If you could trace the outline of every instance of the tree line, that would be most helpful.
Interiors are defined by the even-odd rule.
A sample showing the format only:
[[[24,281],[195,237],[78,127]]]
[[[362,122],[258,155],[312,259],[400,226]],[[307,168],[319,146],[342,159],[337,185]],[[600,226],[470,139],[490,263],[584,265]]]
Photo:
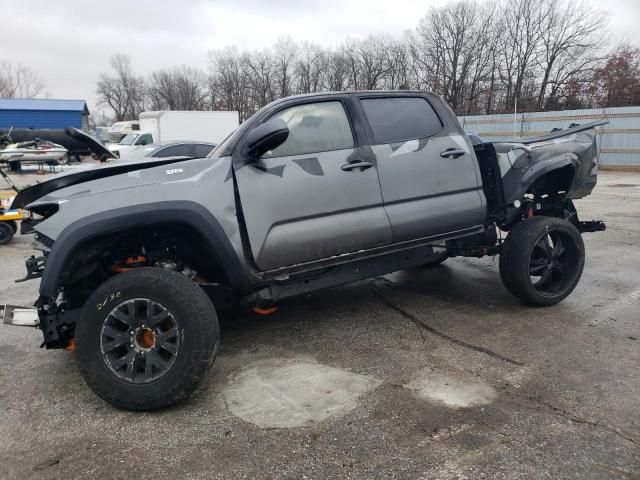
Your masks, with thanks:
[[[193,110],[238,110],[243,121],[270,101],[289,95],[327,91],[388,89],[396,90],[411,89],[428,90],[442,95],[457,114],[483,114],[513,112],[516,102],[518,111],[548,110],[631,105],[640,105],[640,50],[627,44],[611,48],[607,42],[608,19],[602,12],[579,0],[507,0],[481,3],[475,0],[455,0],[443,6],[430,8],[415,28],[398,37],[380,33],[361,39],[347,39],[336,47],[325,47],[309,42],[296,42],[282,35],[272,47],[250,51],[240,51],[234,46],[208,52],[207,69],[183,66],[157,71],[145,77],[136,75],[127,55],[115,55],[110,61],[112,72],[101,74],[97,86],[99,102],[111,108],[117,120],[137,118],[140,111],[170,109]]]

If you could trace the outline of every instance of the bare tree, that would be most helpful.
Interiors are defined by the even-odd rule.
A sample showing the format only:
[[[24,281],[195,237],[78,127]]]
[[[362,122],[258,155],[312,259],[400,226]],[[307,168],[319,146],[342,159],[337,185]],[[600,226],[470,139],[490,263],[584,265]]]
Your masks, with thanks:
[[[391,40],[386,51],[387,59],[387,63],[389,67],[385,87],[395,90],[398,89],[409,89],[411,84],[410,57],[408,45],[406,36],[402,39],[398,40]]]
[[[324,50],[317,45],[309,42],[304,42],[298,50],[298,55],[294,62],[294,76],[296,80],[296,93],[311,93],[320,91],[322,88],[322,78],[327,66],[327,56]]]
[[[213,51],[209,52],[210,89],[216,92],[215,96],[217,99],[214,108],[225,110],[235,110],[239,112],[242,121],[246,120],[253,112],[249,107],[248,102],[249,91],[250,87],[249,76],[246,71],[244,63],[237,49],[233,47],[228,47],[222,50]]]
[[[44,88],[44,84],[39,74],[33,70],[20,64],[13,64],[3,60],[0,64],[0,98],[33,98],[41,94]]]
[[[585,1],[579,2],[572,0],[566,1],[546,0],[543,8],[547,9],[543,16],[544,22],[541,26],[542,45],[541,62],[542,76],[537,101],[537,109],[543,110],[548,99],[552,104],[568,81],[578,81],[576,77],[582,74],[589,73],[598,61],[598,57],[594,54],[603,42],[602,28],[606,20],[603,13],[589,8]],[[546,92],[551,89],[548,98]]]
[[[549,12],[544,6],[544,0],[514,0],[505,4],[501,17],[500,27],[502,41],[499,45],[500,60],[499,69],[502,82],[505,89],[505,101],[503,108],[512,108],[516,99],[522,107],[527,98],[523,98],[523,88],[527,79],[531,77],[532,72],[537,66],[543,43],[542,25],[546,23]]]
[[[437,65],[438,84],[442,90],[443,96],[451,105],[454,110],[461,110],[465,95],[465,90],[470,82],[471,76],[475,73],[477,83],[484,72],[481,66],[487,52],[476,50],[488,44],[483,34],[485,29],[483,11],[477,3],[469,0],[461,0],[446,5],[441,8],[432,8],[420,24],[418,28],[418,33],[423,43],[422,52],[426,58],[422,61],[428,67],[429,63]],[[472,87],[477,90],[477,84]]]
[[[349,62],[343,48],[341,48],[335,51],[330,51],[326,53],[326,69],[324,75],[324,87],[330,91],[338,91],[347,90],[349,83]]]
[[[362,41],[358,42],[355,52],[358,59],[362,88],[366,90],[373,90],[381,87],[386,76],[389,72],[391,68],[389,61],[389,47],[393,40],[387,35],[379,34],[377,35],[371,35]]]
[[[425,89],[441,94],[458,114],[512,111],[515,98],[521,110],[574,104],[584,100],[583,87],[590,84],[603,42],[601,32],[606,29],[606,18],[581,0],[497,0],[486,2],[475,0],[455,0],[443,6],[431,8],[415,29],[398,38],[383,34],[372,35],[364,39],[347,38],[338,48],[325,48],[309,43],[296,44],[288,37],[282,37],[269,49],[241,53],[232,48],[209,53],[209,106],[239,110],[243,119],[274,99],[295,93],[365,89]]]
[[[252,86],[249,96],[252,100],[256,108],[260,108],[276,98],[276,93],[279,89],[275,80],[277,73],[277,68],[276,63],[272,55],[271,50],[263,49],[263,50],[251,53],[245,53],[242,57],[242,63],[247,72],[250,85]]]
[[[195,68],[184,65],[170,70],[160,70],[151,74],[148,81],[148,92],[150,107],[155,110],[202,110],[206,108],[206,99],[209,94],[206,76],[203,72]]]
[[[272,48],[275,68],[275,80],[277,88],[276,93],[279,98],[291,95],[293,81],[292,74],[293,64],[295,60],[298,48],[289,36],[281,36]]]
[[[98,103],[107,106],[112,109],[117,120],[129,120],[136,119],[141,111],[145,110],[145,83],[142,77],[138,77],[133,73],[129,56],[122,54],[116,54],[110,58],[110,65],[114,71],[113,75],[101,73],[97,85]]]

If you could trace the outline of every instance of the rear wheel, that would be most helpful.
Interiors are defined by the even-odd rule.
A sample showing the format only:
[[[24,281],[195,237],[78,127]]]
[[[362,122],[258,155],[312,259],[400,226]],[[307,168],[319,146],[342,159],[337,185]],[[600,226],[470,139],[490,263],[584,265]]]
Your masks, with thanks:
[[[556,304],[568,296],[578,283],[584,267],[585,257],[584,243],[579,231],[571,223],[558,218],[541,216],[520,222],[509,234],[502,248],[500,259],[500,272],[503,283],[508,291],[526,303],[536,306],[548,306]]]
[[[114,276],[102,284],[87,301],[83,309],[82,318],[76,325],[75,338],[77,364],[88,385],[102,398],[118,407],[135,410],[153,410],[174,404],[191,394],[214,361],[219,341],[219,328],[215,310],[210,300],[200,287],[183,275],[158,268],[139,268]]]
[[[0,222],[0,245],[7,244],[14,236],[15,232],[11,225],[7,222]]]

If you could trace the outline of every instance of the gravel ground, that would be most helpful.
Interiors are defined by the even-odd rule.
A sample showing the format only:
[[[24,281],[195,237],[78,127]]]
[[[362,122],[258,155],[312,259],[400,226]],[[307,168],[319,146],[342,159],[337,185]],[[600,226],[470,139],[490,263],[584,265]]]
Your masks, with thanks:
[[[222,319],[222,350],[212,370],[194,396],[179,406],[157,413],[132,413],[116,409],[95,396],[82,381],[71,353],[38,349],[42,337],[36,330],[0,325],[0,478],[430,478],[453,479],[506,478],[640,478],[640,249],[640,174],[602,172],[595,193],[577,204],[582,219],[605,219],[607,232],[586,234],[587,262],[581,282],[571,296],[556,307],[537,309],[521,306],[500,284],[496,259],[451,259],[436,268],[405,271],[284,302],[276,314],[266,317],[240,313]],[[24,273],[24,258],[31,254],[30,237],[18,237],[9,245],[0,247],[0,303],[31,305],[37,293],[37,282],[12,283]],[[29,184],[36,176],[24,174],[18,181]]]

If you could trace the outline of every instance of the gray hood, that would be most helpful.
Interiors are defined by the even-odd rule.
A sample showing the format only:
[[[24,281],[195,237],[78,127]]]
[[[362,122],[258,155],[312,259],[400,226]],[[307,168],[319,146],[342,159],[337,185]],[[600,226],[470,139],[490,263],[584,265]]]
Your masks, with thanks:
[[[23,208],[49,194],[58,190],[74,185],[82,184],[95,181],[99,179],[121,175],[128,172],[137,171],[175,163],[184,162],[191,159],[181,157],[169,157],[165,158],[149,158],[133,161],[116,161],[97,166],[79,167],[59,174],[46,181],[26,188],[20,191],[13,201],[11,208]]]
[[[27,205],[28,208],[36,208],[40,205],[64,202],[83,198],[89,196],[95,197],[107,193],[112,195],[121,190],[123,196],[135,195],[135,189],[146,186],[166,183],[174,179],[192,177],[204,171],[217,161],[209,158],[177,162],[174,160],[167,162],[143,162],[143,167],[122,172],[118,169],[109,166],[91,170],[85,173],[94,173],[90,176],[82,176],[80,181],[76,176],[80,174],[66,175],[63,179],[71,177],[74,181],[68,186],[53,190]],[[103,175],[95,175],[97,169]],[[37,186],[43,186],[49,182],[45,182]],[[52,178],[51,182],[57,183]]]

